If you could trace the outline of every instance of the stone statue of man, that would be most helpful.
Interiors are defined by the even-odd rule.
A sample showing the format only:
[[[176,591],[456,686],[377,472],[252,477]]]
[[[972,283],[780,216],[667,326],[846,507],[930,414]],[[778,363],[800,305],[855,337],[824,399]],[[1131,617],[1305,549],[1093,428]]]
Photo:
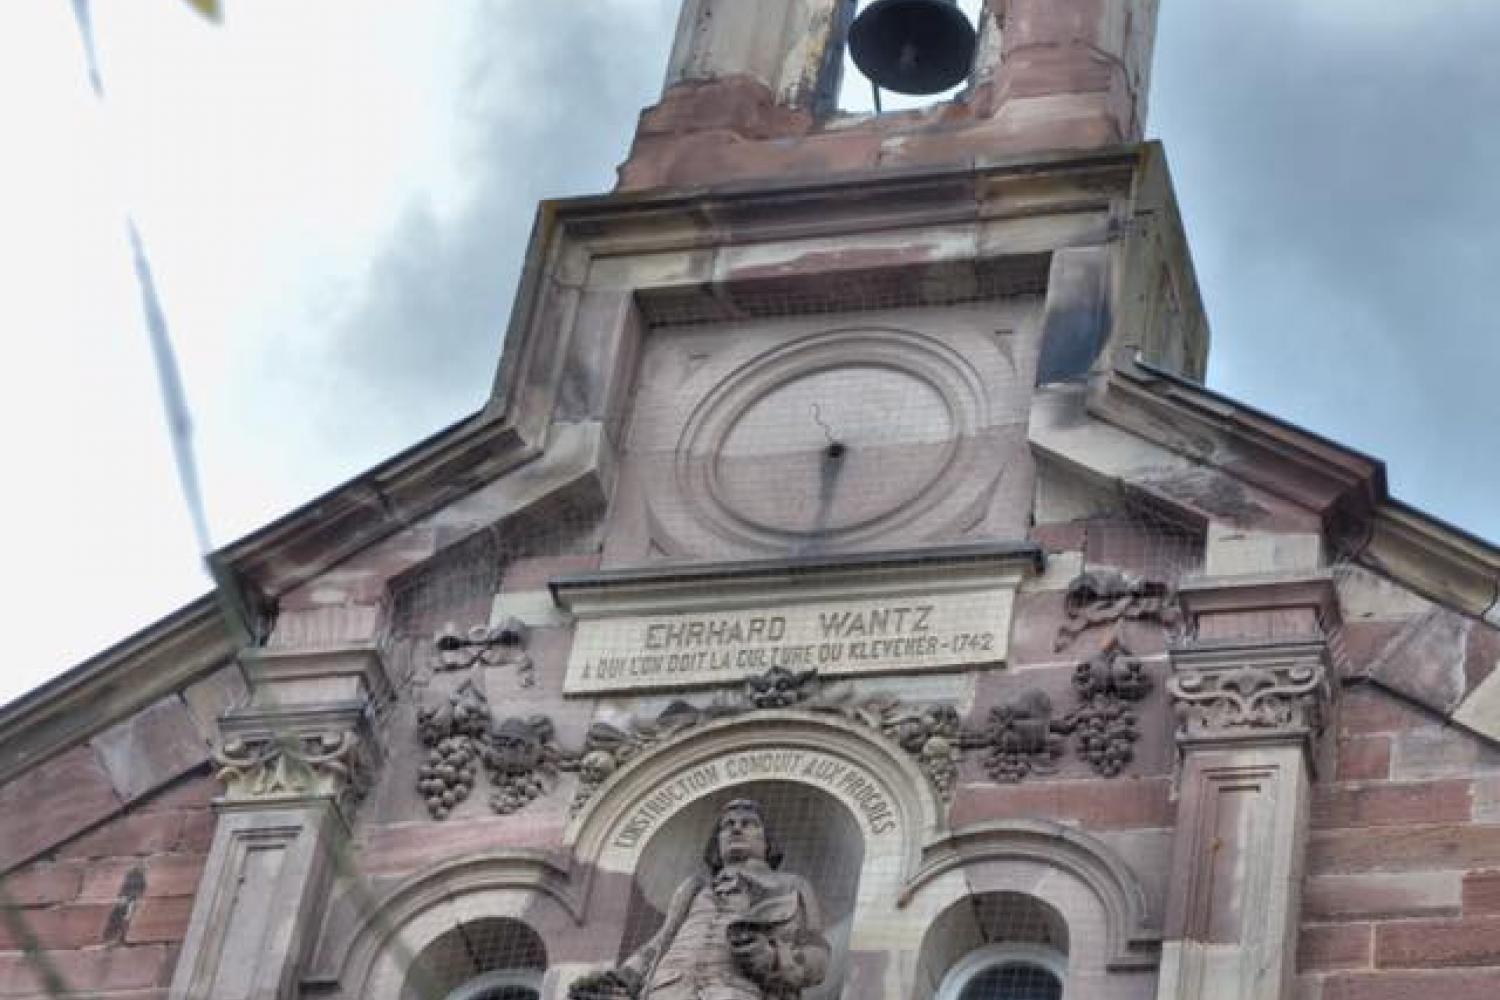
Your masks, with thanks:
[[[740,798],[724,805],[705,851],[706,871],[689,878],[674,894],[659,932],[619,968],[585,977],[570,988],[570,1000],[796,1000],[803,989],[821,983],[827,972],[830,948],[822,935],[822,915],[810,883],[799,875],[777,871],[782,853],[765,824],[760,803]]]

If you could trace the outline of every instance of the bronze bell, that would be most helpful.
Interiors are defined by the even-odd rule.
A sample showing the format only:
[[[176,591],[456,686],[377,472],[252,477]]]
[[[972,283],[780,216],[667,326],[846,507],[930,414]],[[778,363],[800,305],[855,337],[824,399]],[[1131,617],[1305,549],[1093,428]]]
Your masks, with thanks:
[[[970,73],[976,44],[976,32],[957,4],[957,0],[876,0],[856,18],[849,32],[850,53],[857,67],[877,86],[898,93],[917,95],[938,93],[962,82]]]

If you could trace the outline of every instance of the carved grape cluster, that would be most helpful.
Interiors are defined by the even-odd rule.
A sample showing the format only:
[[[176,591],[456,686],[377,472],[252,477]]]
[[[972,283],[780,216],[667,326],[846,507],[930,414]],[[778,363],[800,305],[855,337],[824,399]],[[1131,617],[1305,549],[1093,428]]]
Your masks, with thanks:
[[[1118,775],[1133,758],[1134,744],[1138,736],[1135,713],[1123,703],[1100,698],[1075,715],[1077,748],[1079,755],[1090,763],[1094,770],[1102,776],[1111,777]]]
[[[476,756],[469,737],[450,737],[442,740],[428,752],[427,760],[420,769],[418,787],[424,794],[429,813],[436,819],[444,819],[457,804],[467,799],[474,785]]]
[[[496,779],[496,787],[490,798],[490,805],[496,814],[507,815],[523,808],[548,789],[539,775],[529,775],[512,778]]]
[[[466,800],[473,790],[479,764],[480,748],[491,721],[491,713],[483,692],[469,682],[459,688],[441,705],[420,710],[417,723],[423,740],[428,747],[426,759],[419,769],[417,787],[423,795],[429,814],[436,819],[445,819],[456,805]]]

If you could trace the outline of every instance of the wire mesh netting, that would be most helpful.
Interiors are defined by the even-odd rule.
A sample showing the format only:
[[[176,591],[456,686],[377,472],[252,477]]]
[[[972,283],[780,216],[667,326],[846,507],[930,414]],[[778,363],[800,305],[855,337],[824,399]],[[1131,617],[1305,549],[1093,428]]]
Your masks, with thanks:
[[[596,790],[633,759],[670,740],[683,718],[713,719],[736,685],[564,699],[561,680],[570,633],[549,589],[556,580],[610,566],[679,567],[712,560],[863,556],[895,545],[915,553],[979,542],[1035,540],[1061,573],[1103,572],[1122,608],[1163,606],[1178,581],[1205,571],[1206,528],[1161,494],[1120,488],[1033,453],[1027,441],[1043,270],[1035,261],[904,285],[870,271],[829,292],[764,283],[730,301],[706,291],[643,298],[638,304],[646,327],[631,390],[621,393],[599,433],[612,461],[610,493],[588,474],[533,495],[481,529],[459,534],[379,583],[379,644],[396,690],[374,724],[386,751],[370,788],[330,843],[335,886],[327,926],[371,924],[395,956],[400,1000],[522,1000],[559,995],[557,984],[611,962],[645,976],[679,962],[735,969],[726,929],[761,896],[802,898],[803,960],[820,971],[799,993],[810,1000],[841,996],[852,973],[851,944],[868,844],[857,814],[836,796],[756,771],[661,813],[607,918],[584,927],[516,911],[479,916],[456,905],[442,930],[411,945],[389,907],[403,879],[441,863],[501,850],[565,853],[564,834]],[[79,995],[121,954],[160,949],[164,982],[190,916],[210,840],[181,833],[193,809],[212,818],[201,790],[170,839],[126,846],[126,834],[102,827],[5,877],[0,949],[39,996]],[[1061,914],[1027,894],[975,891],[933,921],[914,964],[962,1000],[1049,1000],[1062,996],[1073,943]],[[726,805],[739,799],[755,803],[779,881],[766,876],[723,879],[713,856]],[[339,645],[338,616],[296,623],[298,642],[318,650]],[[896,676],[859,690],[900,695],[932,681]],[[81,906],[101,922],[88,936],[58,937]],[[131,826],[168,810],[147,799],[118,818]],[[297,611],[288,610],[267,627],[290,631]],[[334,989],[325,978],[306,982],[307,996]],[[733,388],[744,378],[775,405]],[[412,528],[442,536],[452,521]],[[1338,563],[1341,582],[1367,572]],[[201,767],[186,783],[213,784]],[[1165,614],[1143,625],[1160,632]]]
[[[406,1000],[423,1000],[427,997],[452,997],[456,1000],[538,1000],[547,962],[546,947],[536,932],[520,921],[497,918],[476,920],[460,924],[423,949],[413,962]]]
[[[969,980],[959,995],[959,1000],[1059,1000],[1062,996],[1062,983],[1055,974],[1041,967],[1018,962],[1006,962],[984,970]]]

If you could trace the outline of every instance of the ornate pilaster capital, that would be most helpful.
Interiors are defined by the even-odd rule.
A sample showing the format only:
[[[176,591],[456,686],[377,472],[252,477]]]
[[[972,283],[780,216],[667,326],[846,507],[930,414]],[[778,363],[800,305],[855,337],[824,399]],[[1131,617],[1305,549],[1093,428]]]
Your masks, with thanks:
[[[374,722],[389,703],[393,692],[384,658],[376,646],[359,645],[313,649],[255,649],[240,657],[252,687],[249,704],[230,710],[219,721],[219,737],[212,751],[218,777],[226,789],[219,803],[229,807],[252,808],[331,800],[346,813],[362,798],[383,755]]]
[[[1240,744],[1302,742],[1311,750],[1325,727],[1333,695],[1328,647],[1321,639],[1285,643],[1219,644],[1176,649],[1172,653],[1173,676],[1167,682],[1178,722],[1177,739],[1180,746],[1233,743]]]
[[[378,743],[371,737],[370,714],[357,705],[269,713],[252,709],[233,713],[220,720],[221,737],[212,750],[217,778],[226,786],[221,803],[278,805],[328,798],[347,811],[364,795],[378,757]]]

